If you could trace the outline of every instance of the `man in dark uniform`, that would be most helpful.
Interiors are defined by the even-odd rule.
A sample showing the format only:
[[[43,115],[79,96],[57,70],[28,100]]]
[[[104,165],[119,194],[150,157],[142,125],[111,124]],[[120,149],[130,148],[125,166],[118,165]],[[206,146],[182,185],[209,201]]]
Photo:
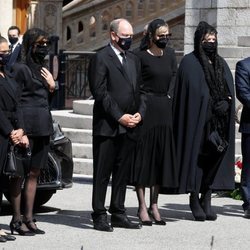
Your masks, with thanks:
[[[239,132],[243,133],[242,134],[242,139],[241,143],[243,162],[243,166],[241,176],[241,188],[243,199],[243,203],[244,217],[250,219],[250,76],[250,57],[243,59],[236,64],[235,80],[236,88],[236,93],[237,97],[243,105],[243,108],[241,116]]]
[[[141,80],[140,67],[139,61],[134,54],[128,52],[132,41],[133,31],[131,24],[126,19],[116,19],[110,23],[110,44],[96,54],[90,64],[89,71],[89,79],[91,91],[95,100],[93,114],[93,163],[94,167],[93,188],[92,204],[94,212],[92,214],[94,225],[94,229],[104,231],[113,231],[113,227],[118,227],[139,229],[141,224],[132,223],[128,218],[126,214],[124,205],[126,190],[127,177],[131,163],[131,155],[135,145],[136,129],[141,120],[144,113],[144,106],[140,100],[139,91],[139,85]],[[111,227],[108,223],[106,209],[104,205],[107,188],[111,174],[112,174],[112,189],[111,200],[109,210],[111,214]]]

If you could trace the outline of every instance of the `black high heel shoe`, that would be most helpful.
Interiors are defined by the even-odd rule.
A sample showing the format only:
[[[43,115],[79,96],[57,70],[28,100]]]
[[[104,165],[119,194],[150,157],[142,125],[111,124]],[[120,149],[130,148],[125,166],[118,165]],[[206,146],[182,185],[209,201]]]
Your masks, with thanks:
[[[11,234],[15,234],[13,233],[16,232],[20,235],[25,236],[34,236],[35,234],[29,230],[30,231],[26,231],[21,228],[22,224],[22,221],[11,221],[9,227],[10,225]]]
[[[35,234],[45,234],[45,231],[42,230],[38,228],[37,227],[35,223],[36,221],[36,219],[32,219],[34,220],[24,221],[24,222],[28,229]],[[32,227],[32,225],[33,223],[35,227]]]
[[[153,220],[154,220],[154,224],[156,225],[160,225],[165,226],[166,224],[166,222],[165,221],[161,219],[162,220],[157,220],[154,216],[153,211],[152,213],[152,209],[148,209],[148,213]]]
[[[151,220],[147,220],[143,221],[140,216],[139,211],[138,209],[137,215],[139,219],[141,224],[145,226],[152,226],[152,221]]]

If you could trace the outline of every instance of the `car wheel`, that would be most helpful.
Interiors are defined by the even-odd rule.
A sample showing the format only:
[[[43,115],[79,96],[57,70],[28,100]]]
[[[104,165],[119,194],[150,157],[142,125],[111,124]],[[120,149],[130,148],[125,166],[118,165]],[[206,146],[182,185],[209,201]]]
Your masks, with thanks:
[[[55,190],[37,190],[35,199],[34,206],[35,208],[39,207],[48,202],[55,192]]]
[[[53,195],[56,191],[54,190],[37,190],[36,193],[36,195],[34,203],[34,208],[37,208],[48,202]],[[5,198],[11,203],[10,195],[8,191],[5,191],[4,194]],[[22,198],[21,202],[21,206],[23,209],[24,205],[24,199]],[[23,198],[24,197],[23,193],[22,192],[22,196]]]

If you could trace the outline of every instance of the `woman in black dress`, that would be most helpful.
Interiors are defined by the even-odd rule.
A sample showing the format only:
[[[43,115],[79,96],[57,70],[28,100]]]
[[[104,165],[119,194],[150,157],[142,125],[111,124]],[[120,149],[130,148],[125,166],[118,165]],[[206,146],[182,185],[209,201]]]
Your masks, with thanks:
[[[24,146],[28,144],[28,140],[26,136],[24,136],[24,132],[23,128],[22,119],[18,119],[16,111],[18,98],[18,91],[16,83],[12,77],[9,73],[5,71],[5,67],[8,62],[10,54],[9,47],[8,43],[6,39],[0,36],[0,170],[1,186],[2,184],[3,176],[2,174],[4,165],[5,165],[9,141],[15,144],[19,144]],[[7,234],[2,230],[0,230],[0,242],[4,242],[8,240],[15,240],[15,237]],[[2,202],[2,186],[0,192]]]
[[[151,215],[156,224],[165,225],[165,221],[162,220],[157,205],[159,191],[160,187],[167,188],[177,188],[177,172],[175,166],[175,157],[173,136],[172,129],[172,94],[175,80],[175,76],[177,68],[174,50],[166,46],[170,36],[168,26],[164,20],[156,19],[149,24],[147,33],[143,39],[146,49],[139,52],[137,54],[141,61],[142,67],[142,71],[143,85],[141,90],[146,100],[146,114],[142,124],[140,137],[138,141],[135,156],[135,161],[132,170],[132,180],[135,184],[139,203],[138,215],[143,225],[152,225],[149,215]],[[145,187],[150,187],[150,205],[148,211],[145,200]]]
[[[34,28],[26,31],[23,37],[22,50],[22,63],[14,64],[13,71],[16,80],[21,90],[20,102],[18,106],[18,112],[22,114],[24,122],[24,129],[29,139],[32,154],[29,173],[25,181],[24,188],[25,208],[22,220],[20,208],[22,178],[12,178],[11,183],[11,200],[13,207],[13,217],[10,226],[12,232],[16,231],[18,233],[22,235],[32,234],[44,234],[45,232],[37,228],[33,214],[33,207],[37,184],[37,179],[40,173],[40,169],[47,164],[50,139],[50,136],[53,131],[51,114],[49,108],[49,94],[54,91],[55,83],[51,74],[44,66],[44,59],[47,54],[49,49],[48,44],[48,36],[42,29]]]

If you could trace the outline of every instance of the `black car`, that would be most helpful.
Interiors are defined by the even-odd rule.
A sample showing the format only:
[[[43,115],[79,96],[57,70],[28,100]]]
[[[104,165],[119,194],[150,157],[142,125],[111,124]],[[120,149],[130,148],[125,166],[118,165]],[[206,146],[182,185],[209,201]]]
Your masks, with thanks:
[[[38,207],[46,203],[52,196],[57,190],[61,190],[65,188],[71,188],[73,184],[73,170],[72,149],[72,145],[70,139],[65,136],[62,131],[59,124],[55,121],[53,124],[54,129],[54,133],[52,137],[51,136],[50,151],[48,157],[48,165],[41,169],[41,172],[38,181],[37,189],[34,206]],[[10,197],[6,187],[4,194],[7,200],[10,201]]]

